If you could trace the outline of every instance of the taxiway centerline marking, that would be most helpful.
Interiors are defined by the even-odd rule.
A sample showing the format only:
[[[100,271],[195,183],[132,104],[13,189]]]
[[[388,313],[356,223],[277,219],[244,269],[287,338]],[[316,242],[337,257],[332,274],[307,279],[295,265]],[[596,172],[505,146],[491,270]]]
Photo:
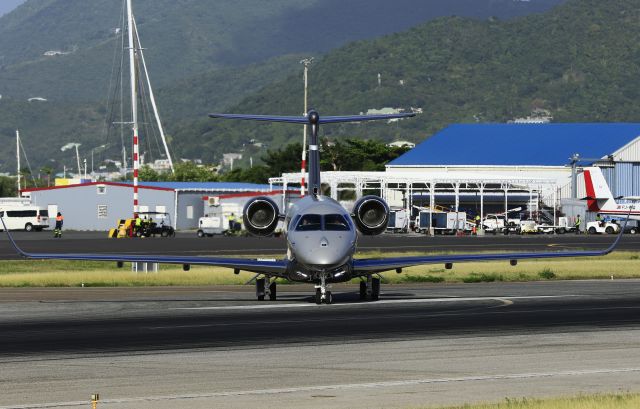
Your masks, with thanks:
[[[435,384],[490,381],[499,380],[515,380],[598,375],[611,375],[627,373],[640,373],[640,368],[611,368],[607,369],[573,370],[550,372],[518,373],[512,374],[476,375],[459,377],[416,379],[362,383],[323,385],[316,385],[296,387],[237,391],[228,391],[174,395],[102,399],[100,404],[122,404],[147,402],[173,401],[225,397],[252,396],[264,396],[296,393],[341,390],[367,389],[386,388]],[[0,407],[0,409],[38,409],[81,406],[87,406],[87,401],[72,401],[6,406]]]

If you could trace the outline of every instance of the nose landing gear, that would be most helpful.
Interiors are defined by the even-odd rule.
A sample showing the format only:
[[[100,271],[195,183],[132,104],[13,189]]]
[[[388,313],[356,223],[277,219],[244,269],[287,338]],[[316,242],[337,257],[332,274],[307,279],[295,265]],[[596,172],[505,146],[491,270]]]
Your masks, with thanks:
[[[331,291],[327,291],[332,287],[326,284],[326,273],[322,273],[320,276],[320,283],[314,287],[316,288],[315,301],[319,305],[323,303],[323,302],[327,304],[332,304],[332,296]]]

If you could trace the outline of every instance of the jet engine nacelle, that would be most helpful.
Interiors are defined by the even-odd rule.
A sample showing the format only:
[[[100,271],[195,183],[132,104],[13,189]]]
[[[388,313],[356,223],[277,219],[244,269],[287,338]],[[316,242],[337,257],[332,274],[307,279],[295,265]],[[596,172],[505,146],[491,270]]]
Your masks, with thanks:
[[[386,230],[389,220],[389,208],[385,201],[379,197],[375,196],[364,196],[355,203],[352,216],[355,222],[357,228],[363,235],[378,235],[382,233]]]
[[[257,236],[270,236],[275,230],[279,220],[279,212],[278,207],[274,201],[266,197],[256,197],[245,204],[243,211],[243,223],[246,230],[250,233]]]

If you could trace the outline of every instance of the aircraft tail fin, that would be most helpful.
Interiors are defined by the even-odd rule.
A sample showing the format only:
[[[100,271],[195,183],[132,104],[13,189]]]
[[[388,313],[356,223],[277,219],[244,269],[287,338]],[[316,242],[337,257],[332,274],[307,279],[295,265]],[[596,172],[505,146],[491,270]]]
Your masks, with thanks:
[[[599,167],[588,167],[590,168],[585,168],[583,174],[587,196],[588,209],[591,211],[597,212],[602,210],[615,204],[615,200],[611,191]]]

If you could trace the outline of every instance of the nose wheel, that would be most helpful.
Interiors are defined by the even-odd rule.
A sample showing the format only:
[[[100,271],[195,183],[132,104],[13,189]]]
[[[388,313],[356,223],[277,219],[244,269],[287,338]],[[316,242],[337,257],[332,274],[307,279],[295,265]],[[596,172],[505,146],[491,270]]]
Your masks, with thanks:
[[[315,302],[319,305],[323,303],[328,304],[332,304],[332,296],[331,291],[327,290],[331,288],[326,283],[326,274],[322,274],[320,277],[320,284],[316,286]]]

